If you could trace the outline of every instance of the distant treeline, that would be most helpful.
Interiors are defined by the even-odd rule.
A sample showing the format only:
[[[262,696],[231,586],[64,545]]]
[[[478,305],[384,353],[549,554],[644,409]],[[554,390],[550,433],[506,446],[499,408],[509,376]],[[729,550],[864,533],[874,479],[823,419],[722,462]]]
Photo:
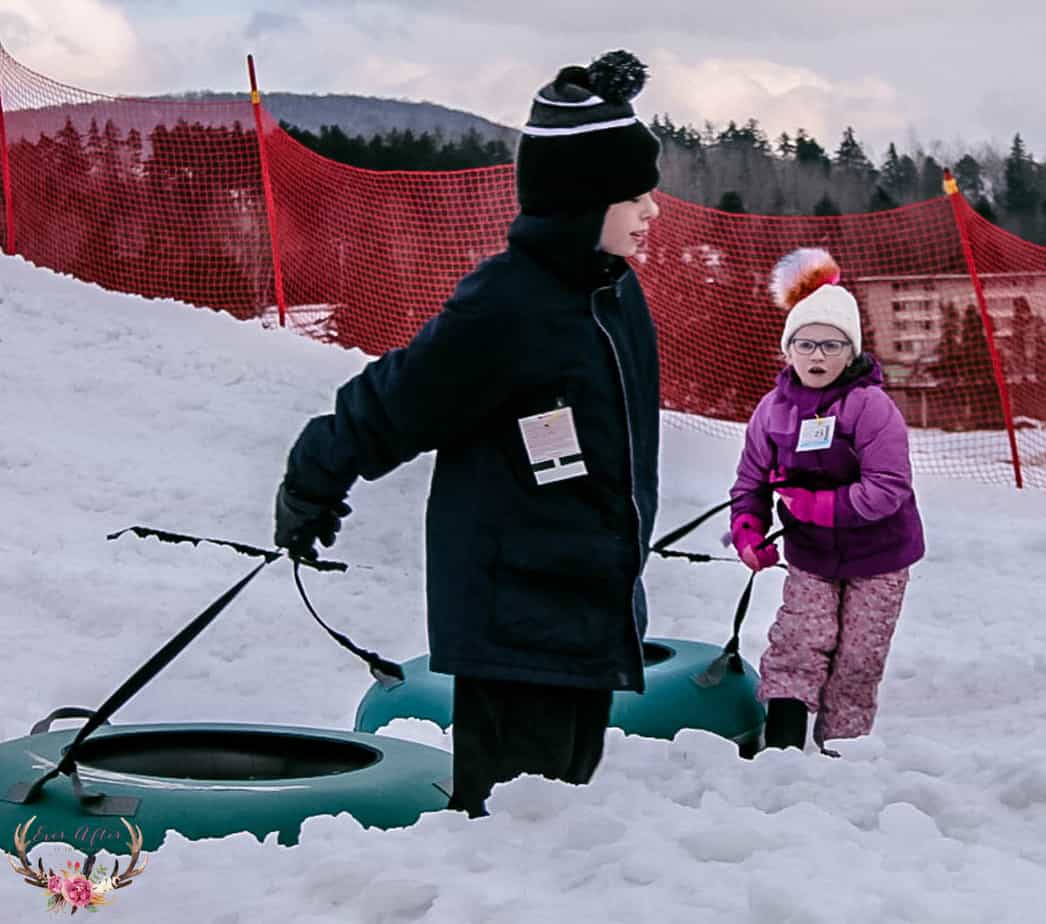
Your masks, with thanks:
[[[463,169],[510,163],[514,154],[504,141],[485,139],[473,128],[456,139],[446,138],[441,134],[394,129],[384,134],[348,136],[339,126],[322,125],[318,135],[310,131],[300,129],[286,122],[280,122],[281,128],[300,143],[319,154],[340,163],[375,170],[418,170],[441,171]]]
[[[702,129],[676,124],[668,114],[654,117],[651,128],[663,142],[661,189],[679,198],[727,211],[774,215],[833,215],[883,210],[942,195],[943,169],[950,166],[964,195],[983,216],[1026,239],[1046,245],[1046,165],[1035,161],[1018,133],[1015,137],[1006,156],[987,148],[945,164],[925,151],[901,154],[892,142],[881,165],[873,164],[851,126],[846,128],[834,152],[801,128],[793,135],[784,132],[772,143],[755,119],[718,129],[708,122]],[[282,128],[307,147],[337,162],[379,170],[450,170],[510,163],[514,153],[505,141],[487,141],[474,130],[453,140],[437,133],[396,130],[371,136],[349,135],[337,126],[322,126],[318,135],[281,121]]]
[[[84,134],[69,120],[53,136],[41,133],[35,142],[24,138],[10,145],[17,251],[31,261],[116,289],[153,297],[171,296],[202,305],[225,309],[242,318],[256,314],[258,306],[274,303],[271,258],[256,136],[237,122],[230,127],[178,121],[172,129],[159,124],[145,136],[134,126],[125,133],[110,119],[101,126],[93,118]]]
[[[663,142],[662,188],[675,196],[727,211],[777,215],[833,215],[889,209],[942,195],[943,168],[950,167],[962,192],[978,212],[1008,230],[1036,243],[1046,244],[1046,165],[1035,162],[1019,133],[1015,136],[1006,157],[986,147],[975,156],[967,152],[946,164],[925,151],[901,154],[892,142],[879,166],[867,156],[852,127],[846,127],[834,153],[801,128],[793,136],[784,132],[772,143],[754,118],[740,126],[732,121],[721,131],[707,122],[701,131],[690,125],[676,125],[669,115],[655,116],[651,127]]]

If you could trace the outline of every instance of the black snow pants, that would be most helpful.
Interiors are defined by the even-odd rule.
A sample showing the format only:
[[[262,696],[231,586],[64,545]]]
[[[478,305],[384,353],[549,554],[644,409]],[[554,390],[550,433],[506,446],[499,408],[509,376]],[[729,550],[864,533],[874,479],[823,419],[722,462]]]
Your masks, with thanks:
[[[476,817],[487,814],[484,804],[494,785],[527,772],[576,784],[588,783],[601,759],[611,705],[612,691],[495,680],[456,676],[454,684],[453,743],[453,793],[449,807]]]

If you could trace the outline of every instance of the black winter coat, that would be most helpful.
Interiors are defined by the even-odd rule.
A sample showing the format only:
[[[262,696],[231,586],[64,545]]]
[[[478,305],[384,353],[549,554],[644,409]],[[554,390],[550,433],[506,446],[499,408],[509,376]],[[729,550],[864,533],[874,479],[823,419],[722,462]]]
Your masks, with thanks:
[[[432,670],[451,674],[593,688],[643,690],[642,640],[646,627],[646,604],[641,579],[657,505],[659,424],[659,372],[654,329],[638,280],[624,261],[597,251],[603,212],[568,218],[519,216],[510,227],[508,248],[463,278],[440,314],[426,324],[407,347],[386,353],[338,390],[335,414],[312,419],[289,454],[287,482],[303,496],[340,499],[357,476],[374,480],[427,449],[437,451],[426,518],[428,622]],[[569,405],[588,474],[539,486],[525,449],[519,419]]]

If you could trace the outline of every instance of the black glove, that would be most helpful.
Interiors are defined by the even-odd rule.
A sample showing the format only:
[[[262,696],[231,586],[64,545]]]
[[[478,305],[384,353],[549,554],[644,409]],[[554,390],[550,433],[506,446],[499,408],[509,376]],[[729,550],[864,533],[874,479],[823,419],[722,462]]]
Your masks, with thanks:
[[[341,526],[341,518],[351,513],[351,508],[342,501],[318,501],[304,498],[282,483],[277,493],[275,507],[275,544],[288,550],[293,557],[314,560],[318,557],[314,544],[317,539],[326,547],[331,547]]]

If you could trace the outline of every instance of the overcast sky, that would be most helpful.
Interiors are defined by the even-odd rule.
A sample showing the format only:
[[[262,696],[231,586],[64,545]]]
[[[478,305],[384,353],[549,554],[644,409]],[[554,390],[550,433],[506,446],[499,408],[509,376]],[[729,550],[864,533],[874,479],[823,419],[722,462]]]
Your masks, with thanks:
[[[1005,151],[1018,130],[1038,160],[1046,159],[1046,8],[1044,0],[952,0],[870,0],[857,10],[843,0],[629,0],[370,0],[0,0],[0,43],[26,66],[64,83],[105,93],[138,95],[196,89],[246,89],[245,54],[254,52],[262,90],[360,94],[439,102],[518,127],[526,117],[530,95],[565,63],[586,63],[605,50],[628,47],[651,66],[650,82],[635,104],[644,117],[667,111],[679,122],[716,123],[757,117],[771,136],[803,126],[831,150],[848,123],[878,161],[891,139],[903,150],[938,146],[946,157],[963,143],[974,149],[986,141]]]

